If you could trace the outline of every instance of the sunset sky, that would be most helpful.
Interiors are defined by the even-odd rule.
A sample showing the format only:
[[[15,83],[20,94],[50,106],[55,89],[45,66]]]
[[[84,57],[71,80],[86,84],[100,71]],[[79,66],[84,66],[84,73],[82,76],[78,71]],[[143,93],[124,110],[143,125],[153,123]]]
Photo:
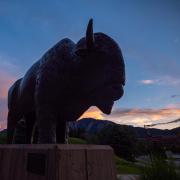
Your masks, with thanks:
[[[180,0],[153,0],[149,1],[143,0],[64,0],[55,0],[51,1],[41,0],[33,0],[29,1],[19,0],[0,0],[0,129],[6,128],[7,110],[7,93],[8,89],[16,79],[22,77],[30,66],[36,61],[52,46],[64,37],[69,37],[75,42],[84,36],[88,20],[92,17],[94,20],[94,32],[103,32],[109,35],[117,41],[122,50],[126,67],[126,80],[125,93],[122,99],[116,102],[111,115],[107,116],[94,107],[84,114],[83,117],[91,117],[110,120],[122,124],[128,124],[136,126],[142,126],[145,124],[151,124],[160,122],[167,122],[180,118]],[[166,125],[161,125],[155,127],[157,128],[172,128],[180,126],[180,122]]]

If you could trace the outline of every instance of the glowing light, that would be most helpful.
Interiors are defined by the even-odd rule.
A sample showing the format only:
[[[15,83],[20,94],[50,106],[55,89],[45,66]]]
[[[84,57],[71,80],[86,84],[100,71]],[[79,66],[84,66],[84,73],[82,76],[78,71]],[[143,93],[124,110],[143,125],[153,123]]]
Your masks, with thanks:
[[[102,113],[99,109],[95,107],[92,107],[88,109],[89,110],[85,112],[79,119],[86,118],[91,118],[97,119],[101,120],[99,119],[104,119]]]

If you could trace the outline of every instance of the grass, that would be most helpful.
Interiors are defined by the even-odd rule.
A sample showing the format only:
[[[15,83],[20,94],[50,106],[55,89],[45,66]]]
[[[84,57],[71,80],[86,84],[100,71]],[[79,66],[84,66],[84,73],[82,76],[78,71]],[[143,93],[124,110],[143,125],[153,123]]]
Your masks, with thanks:
[[[69,141],[69,144],[86,144],[88,143],[84,140],[79,138],[71,137],[70,137],[68,141]]]
[[[141,168],[140,166],[136,165],[132,162],[130,162],[118,157],[119,156],[114,156],[115,163],[116,165],[118,175],[119,174],[141,174]]]
[[[0,136],[0,144],[6,144],[7,143],[6,139],[7,141],[6,133],[1,133]]]

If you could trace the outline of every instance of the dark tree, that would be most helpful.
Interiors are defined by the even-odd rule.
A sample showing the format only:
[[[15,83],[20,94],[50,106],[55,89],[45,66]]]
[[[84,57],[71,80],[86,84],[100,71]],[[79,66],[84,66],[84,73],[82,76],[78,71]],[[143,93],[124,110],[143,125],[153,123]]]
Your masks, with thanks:
[[[134,132],[129,129],[128,127],[116,125],[110,125],[106,127],[99,132],[98,137],[99,144],[103,144],[110,145],[114,150],[115,154],[128,160],[134,160],[134,158],[136,150],[136,138]]]

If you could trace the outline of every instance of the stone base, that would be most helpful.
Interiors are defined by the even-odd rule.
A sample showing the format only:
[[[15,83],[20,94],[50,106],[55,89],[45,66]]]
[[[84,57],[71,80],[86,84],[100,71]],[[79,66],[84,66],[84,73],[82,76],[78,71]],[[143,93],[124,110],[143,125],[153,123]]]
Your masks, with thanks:
[[[32,144],[34,145],[0,145],[0,180],[116,180],[116,174],[115,165],[113,159],[113,152],[112,148],[108,146],[92,145],[60,145],[56,144],[48,145]]]

